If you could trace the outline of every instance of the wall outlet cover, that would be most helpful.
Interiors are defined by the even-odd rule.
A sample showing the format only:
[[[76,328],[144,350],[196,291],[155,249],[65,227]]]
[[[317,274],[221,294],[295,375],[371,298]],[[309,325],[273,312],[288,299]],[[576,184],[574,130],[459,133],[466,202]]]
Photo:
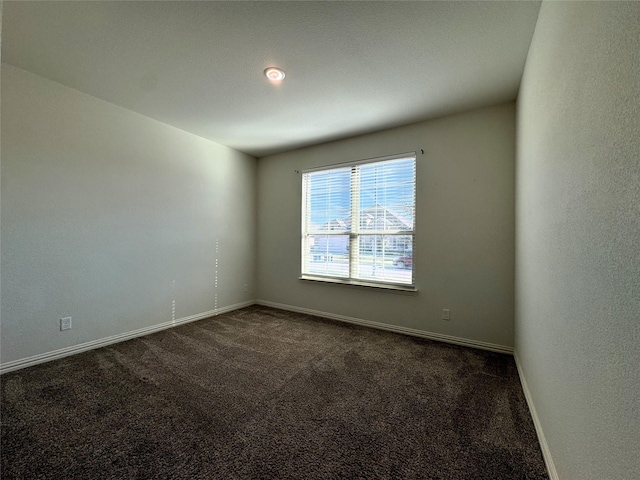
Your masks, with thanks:
[[[72,327],[72,317],[63,317],[65,318],[60,318],[60,329],[61,331],[70,330]]]

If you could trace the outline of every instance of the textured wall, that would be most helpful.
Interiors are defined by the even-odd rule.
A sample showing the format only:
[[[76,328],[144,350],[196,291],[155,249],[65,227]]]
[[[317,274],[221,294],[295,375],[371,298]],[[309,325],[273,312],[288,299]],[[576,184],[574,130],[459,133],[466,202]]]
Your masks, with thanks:
[[[516,351],[560,480],[640,479],[640,260],[640,3],[596,2],[546,2],[542,5],[518,100],[516,234]]]
[[[2,68],[2,261],[1,330],[3,363],[166,322],[172,321],[172,300],[176,300],[175,319],[255,299],[253,285],[255,262],[255,199],[256,159],[123,109],[5,64]],[[73,317],[73,330],[59,332],[59,317]]]
[[[298,307],[505,346],[513,346],[514,192],[515,147],[515,105],[511,103],[498,106],[263,158],[259,160],[258,216],[259,222],[258,299]],[[295,171],[320,166],[417,150],[416,244],[414,251],[415,279],[418,295],[403,295],[383,290],[305,282],[300,280],[301,178]],[[451,321],[443,321],[440,314],[443,308],[451,309]]]

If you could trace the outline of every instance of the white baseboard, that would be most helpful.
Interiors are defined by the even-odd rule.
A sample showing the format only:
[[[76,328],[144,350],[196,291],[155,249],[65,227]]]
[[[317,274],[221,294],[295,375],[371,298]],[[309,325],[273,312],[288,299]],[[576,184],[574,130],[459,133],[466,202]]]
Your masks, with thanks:
[[[255,304],[254,300],[240,303],[185,317],[175,320],[108,337],[53,351],[1,364],[0,369],[1,374],[58,359],[86,351],[91,350],[153,333],[170,328],[221,314],[249,306]]]
[[[538,416],[526,380],[525,376],[518,357],[517,352],[514,351],[514,358],[523,390],[534,424],[543,456],[546,465],[550,480],[560,480],[553,461],[551,453]]]
[[[262,300],[256,300],[256,304],[326,318],[365,326],[378,329],[434,340],[459,345],[508,354],[513,354],[513,349],[512,347],[495,344],[430,332],[371,321],[358,318],[341,315],[325,312],[284,304]]]

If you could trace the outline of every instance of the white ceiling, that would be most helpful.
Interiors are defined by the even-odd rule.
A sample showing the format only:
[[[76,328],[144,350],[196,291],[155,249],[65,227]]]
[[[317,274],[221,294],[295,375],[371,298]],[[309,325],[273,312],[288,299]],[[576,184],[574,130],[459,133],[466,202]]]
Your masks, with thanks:
[[[3,2],[2,53],[3,61],[128,109],[258,157],[285,150],[397,126],[442,115],[512,100],[516,97],[538,13],[540,2],[307,2],[101,2]],[[269,84],[262,71],[273,64],[286,70],[286,79],[279,85]]]

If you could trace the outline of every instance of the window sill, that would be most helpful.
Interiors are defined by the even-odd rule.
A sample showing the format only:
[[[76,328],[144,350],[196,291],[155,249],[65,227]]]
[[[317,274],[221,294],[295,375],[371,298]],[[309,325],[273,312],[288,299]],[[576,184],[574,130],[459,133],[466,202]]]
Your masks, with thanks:
[[[354,287],[379,289],[388,291],[391,293],[396,293],[412,295],[416,295],[418,291],[415,286],[411,286],[396,284],[386,284],[362,281],[358,280],[343,279],[331,277],[326,277],[303,275],[299,277],[299,279],[306,282],[317,282],[335,285],[344,285]]]

